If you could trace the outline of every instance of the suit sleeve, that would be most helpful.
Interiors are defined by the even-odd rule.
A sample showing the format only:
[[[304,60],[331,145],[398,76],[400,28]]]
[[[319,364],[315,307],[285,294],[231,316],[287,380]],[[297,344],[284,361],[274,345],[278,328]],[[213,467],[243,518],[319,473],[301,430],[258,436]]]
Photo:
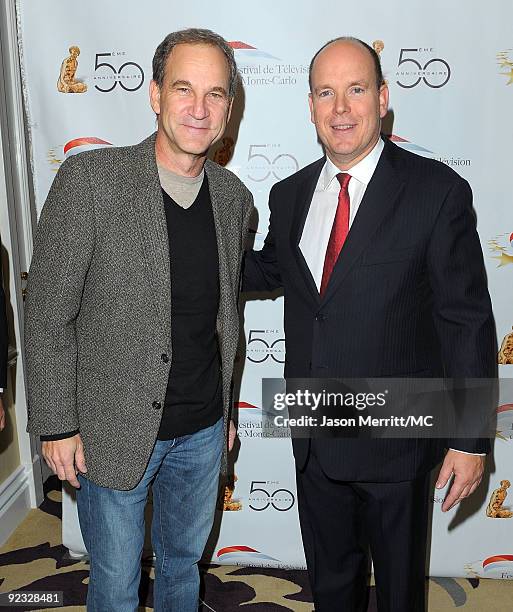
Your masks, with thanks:
[[[273,213],[274,203],[276,196],[276,190],[273,186],[269,197],[270,217],[268,233],[265,240],[263,248],[259,251],[252,250],[245,253],[242,283],[242,291],[272,291],[282,286],[282,281],[278,263],[277,256],[274,233],[275,213]]]
[[[76,321],[80,308],[84,285],[93,254],[95,237],[93,199],[87,174],[79,155],[69,159],[61,166],[51,188],[40,218],[28,282],[25,309],[25,346],[28,394],[28,423],[27,430],[34,434],[51,436],[79,430],[76,402],[77,371],[77,352]]]
[[[248,238],[251,218],[254,210],[254,205],[253,196],[250,191],[246,189],[245,193],[244,204],[244,208],[242,224],[241,242],[241,246],[242,252],[246,245]]]
[[[479,378],[494,379],[497,375],[496,354],[497,350],[495,329],[482,252],[476,228],[476,222],[472,207],[472,192],[467,182],[458,178],[448,193],[439,213],[428,248],[427,257],[428,275],[433,294],[433,317],[441,348],[445,376],[449,378]],[[452,438],[447,440],[447,447],[473,453],[483,453],[491,451],[489,439],[472,439]],[[486,419],[494,413],[493,390],[484,394],[483,415]]]
[[[1,262],[0,263],[0,388],[5,388],[7,384],[7,360],[8,342],[7,331],[6,312],[5,295],[3,285]],[[0,243],[0,253],[1,251],[1,241]]]

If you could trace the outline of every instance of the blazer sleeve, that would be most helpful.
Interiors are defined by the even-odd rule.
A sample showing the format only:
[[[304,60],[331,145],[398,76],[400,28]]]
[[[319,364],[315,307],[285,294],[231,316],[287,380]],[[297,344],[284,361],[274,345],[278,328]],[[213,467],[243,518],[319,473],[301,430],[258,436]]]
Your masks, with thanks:
[[[0,263],[0,388],[5,388],[7,384],[7,362],[8,340],[7,331],[6,310],[5,295],[3,287],[2,268]],[[0,243],[0,253],[1,251],[1,241]]]
[[[241,234],[241,250],[243,251],[246,245],[248,238],[250,227],[250,223],[254,210],[254,202],[252,193],[249,190],[245,189],[243,200],[243,214]]]
[[[37,231],[32,261],[29,274],[25,307],[25,349],[28,395],[28,431],[36,435],[54,435],[79,430],[79,425],[76,406],[77,357],[76,320],[79,312],[85,280],[93,254],[95,239],[93,194],[81,154],[70,158],[63,163],[53,183],[42,211]]]
[[[274,203],[276,196],[275,185],[271,190],[269,198],[270,216],[269,227],[263,248],[259,251],[252,250],[246,252],[244,259],[244,264],[242,280],[242,291],[272,291],[282,286],[282,280],[277,258],[274,231],[275,220]]]
[[[495,327],[481,247],[476,229],[476,221],[472,206],[472,192],[467,182],[458,177],[448,192],[434,227],[427,251],[427,266],[429,280],[433,294],[433,318],[440,344],[445,376],[449,378],[476,378],[495,379],[497,375],[496,355],[497,349]],[[479,453],[490,452],[490,443],[488,439],[465,439],[457,438],[447,440],[447,446],[457,450]],[[493,383],[484,395],[485,403],[482,407],[484,419],[492,418],[495,412]]]

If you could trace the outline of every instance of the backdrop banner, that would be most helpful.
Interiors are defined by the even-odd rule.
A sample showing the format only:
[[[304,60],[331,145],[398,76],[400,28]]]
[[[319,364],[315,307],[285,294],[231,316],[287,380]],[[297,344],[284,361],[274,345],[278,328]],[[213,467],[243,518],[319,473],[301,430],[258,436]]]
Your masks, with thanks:
[[[390,111],[384,122],[384,131],[398,145],[423,156],[436,158],[454,169],[471,183],[497,326],[501,377],[513,377],[513,313],[512,309],[513,253],[513,217],[511,197],[511,163],[513,88],[513,5],[510,0],[492,0],[484,20],[482,6],[477,0],[430,0],[342,3],[329,0],[262,0],[257,3],[191,1],[182,3],[154,0],[150,3],[102,0],[74,3],[63,0],[17,1],[24,88],[37,209],[39,213],[58,167],[66,157],[96,147],[111,147],[137,143],[155,130],[156,124],[148,99],[152,57],[158,43],[171,31],[193,26],[209,28],[223,35],[233,46],[243,82],[227,132],[211,156],[237,174],[254,195],[259,217],[254,248],[261,248],[268,224],[267,198],[271,186],[322,155],[308,111],[308,68],[311,57],[324,42],[341,35],[355,35],[372,45],[380,55],[391,98]],[[245,346],[240,350],[237,368],[243,371],[237,402],[240,444],[234,467],[234,482],[226,489],[221,523],[211,550],[215,563],[294,568],[305,566],[297,515],[297,498],[290,438],[267,439],[261,435],[261,379],[282,377],[284,358],[282,298],[248,301],[244,309]],[[513,578],[513,518],[509,485],[513,477],[513,395],[500,397],[495,453],[479,491],[454,511],[441,513],[442,490],[432,496],[433,528],[429,569],[433,576]]]

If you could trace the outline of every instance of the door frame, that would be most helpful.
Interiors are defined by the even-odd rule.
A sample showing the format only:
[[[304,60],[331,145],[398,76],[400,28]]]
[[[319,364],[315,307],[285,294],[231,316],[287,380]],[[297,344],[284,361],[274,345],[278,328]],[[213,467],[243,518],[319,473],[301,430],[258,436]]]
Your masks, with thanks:
[[[31,507],[37,507],[43,500],[43,483],[51,472],[41,458],[40,441],[26,432],[27,422],[27,411],[23,340],[24,330],[23,298],[27,273],[33,250],[33,236],[37,221],[33,194],[31,168],[29,161],[29,137],[24,106],[17,19],[15,0],[7,0],[0,4],[0,76],[4,86],[0,96],[0,162],[3,166],[3,180],[0,188],[7,203],[8,230],[10,241],[10,299],[13,312],[13,330],[15,338],[16,352],[14,356],[16,371],[14,397],[20,460],[29,489]]]

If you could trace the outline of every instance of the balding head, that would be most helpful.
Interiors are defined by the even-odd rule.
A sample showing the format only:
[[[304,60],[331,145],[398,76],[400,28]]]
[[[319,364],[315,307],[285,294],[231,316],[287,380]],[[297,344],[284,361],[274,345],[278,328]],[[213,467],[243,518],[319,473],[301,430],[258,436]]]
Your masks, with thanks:
[[[378,90],[384,82],[380,60],[379,56],[375,50],[363,41],[357,38],[348,36],[343,36],[330,40],[317,51],[310,62],[309,71],[309,83],[310,91],[312,91],[312,73],[315,61],[320,54],[329,46],[333,44],[342,42],[351,43],[361,46],[368,52],[373,63],[376,80],[376,86]]]

